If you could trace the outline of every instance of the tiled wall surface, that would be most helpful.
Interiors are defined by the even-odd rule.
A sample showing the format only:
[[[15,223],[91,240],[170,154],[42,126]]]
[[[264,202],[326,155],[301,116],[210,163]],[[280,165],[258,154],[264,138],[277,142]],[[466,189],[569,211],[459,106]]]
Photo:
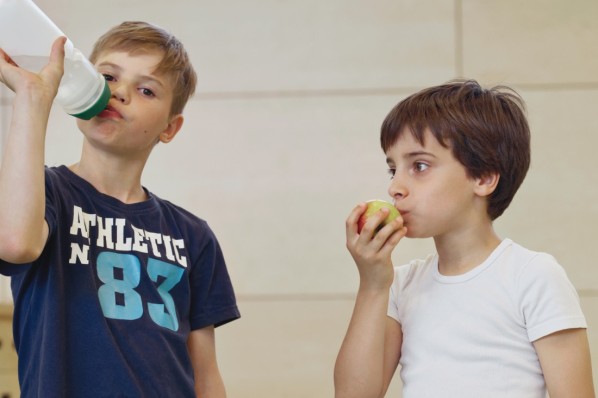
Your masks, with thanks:
[[[0,397],[5,398],[17,398],[19,395],[18,380],[16,376],[17,372],[17,358],[16,351],[14,347],[11,324],[12,322],[12,308],[8,305],[0,304]]]
[[[598,189],[594,148],[598,145],[598,18],[598,2],[591,0],[440,0],[425,2],[409,0],[333,0],[321,1],[237,0],[105,1],[100,3],[72,0],[40,0],[36,1],[83,51],[88,53],[95,38],[111,26],[128,19],[147,20],[168,28],[186,44],[199,73],[199,94],[188,104],[184,129],[171,144],[158,146],[150,159],[144,178],[146,187],[207,219],[221,240],[238,295],[243,318],[218,330],[217,339],[221,369],[231,398],[276,397],[332,397],[332,372],[334,361],[350,317],[358,276],[344,245],[344,218],[358,201],[386,195],[387,178],[384,159],[377,143],[381,120],[395,103],[413,91],[458,77],[477,78],[483,85],[508,84],[519,90],[527,102],[533,140],[533,164],[527,179],[509,211],[495,224],[498,232],[536,250],[552,252],[563,265],[579,292],[589,322],[595,381],[598,386],[598,268],[591,257],[598,220]],[[47,165],[76,162],[81,139],[71,118],[54,109],[47,138]],[[404,241],[394,255],[397,264],[426,254],[434,248],[430,241]],[[10,94],[0,90],[0,128],[6,131],[10,107]],[[395,380],[387,396],[400,397],[400,382]]]

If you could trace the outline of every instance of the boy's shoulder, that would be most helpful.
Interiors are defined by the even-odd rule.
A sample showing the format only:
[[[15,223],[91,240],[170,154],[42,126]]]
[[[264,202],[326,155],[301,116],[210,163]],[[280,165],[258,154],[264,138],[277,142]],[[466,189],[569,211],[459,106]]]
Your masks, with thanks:
[[[169,200],[163,198],[148,190],[147,191],[151,199],[155,201],[162,211],[170,214],[175,217],[179,218],[183,221],[187,221],[191,223],[197,224],[201,224],[207,228],[207,221],[189,210]]]
[[[555,258],[549,253],[533,250],[506,238],[499,245],[479,267],[487,268],[495,264],[500,264],[500,269],[507,270],[515,275],[520,275],[523,273],[533,273],[543,272],[549,268],[562,268]],[[395,267],[395,281],[398,280],[405,284],[420,278],[437,276],[438,255],[434,253],[422,258],[412,260],[407,263]],[[479,272],[481,269],[474,269],[473,272]]]
[[[147,223],[151,223],[153,218],[155,223],[167,222],[172,227],[189,233],[205,235],[214,235],[205,220],[183,207],[159,196],[144,187],[149,199],[143,202],[128,204],[122,203],[116,199],[98,192],[89,182],[76,175],[65,166],[59,166],[46,167],[46,192],[51,202],[72,205],[80,203],[92,203],[95,210],[99,209],[121,217],[132,217],[138,219],[142,218]]]
[[[558,265],[557,260],[550,253],[534,250],[529,248],[515,242],[510,239],[504,239],[500,246],[501,250],[495,253],[496,256],[500,256],[504,259],[504,263],[509,264],[516,268],[521,272],[528,268],[536,266],[546,266],[547,264]]]
[[[417,279],[424,278],[428,273],[433,271],[434,266],[437,264],[438,260],[437,254],[430,254],[423,258],[414,259],[405,264],[399,265],[394,267],[395,276],[394,280],[395,284],[400,283],[403,287],[413,282]]]

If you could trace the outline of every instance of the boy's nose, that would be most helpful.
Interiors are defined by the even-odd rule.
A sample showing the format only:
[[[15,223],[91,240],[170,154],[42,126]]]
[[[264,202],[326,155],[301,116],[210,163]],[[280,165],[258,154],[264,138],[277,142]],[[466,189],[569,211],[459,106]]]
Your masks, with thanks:
[[[113,98],[120,102],[125,103],[127,103],[129,99],[129,95],[125,86],[121,84],[114,84],[110,86],[111,93]]]
[[[395,175],[391,181],[388,191],[389,195],[394,199],[397,200],[405,198],[408,194],[408,191],[404,183],[403,183],[398,179],[396,175]]]

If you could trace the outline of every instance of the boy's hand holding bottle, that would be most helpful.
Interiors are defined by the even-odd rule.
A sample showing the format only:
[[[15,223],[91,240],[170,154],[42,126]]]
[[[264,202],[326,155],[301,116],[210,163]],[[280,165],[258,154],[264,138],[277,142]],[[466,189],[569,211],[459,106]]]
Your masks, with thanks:
[[[47,104],[50,108],[57,93],[64,69],[64,45],[66,41],[66,37],[59,37],[54,42],[52,46],[48,64],[37,73],[31,72],[18,66],[1,48],[0,51],[0,82],[4,84],[10,89],[17,94],[17,101],[20,95],[27,101],[32,101]]]

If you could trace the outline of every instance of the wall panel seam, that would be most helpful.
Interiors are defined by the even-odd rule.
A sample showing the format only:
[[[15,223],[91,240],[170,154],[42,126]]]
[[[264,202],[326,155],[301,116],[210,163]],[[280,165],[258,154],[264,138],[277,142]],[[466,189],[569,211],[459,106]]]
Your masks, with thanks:
[[[211,92],[205,92],[196,94],[193,100],[197,101],[216,100],[263,99],[307,98],[330,97],[380,96],[391,95],[407,95],[420,90],[428,86],[422,86],[382,88],[346,89],[298,90],[262,91]],[[509,82],[508,84],[515,87],[529,91],[555,92],[566,91],[598,91],[598,82],[545,83],[527,83]]]
[[[351,301],[355,300],[355,293],[332,293],[328,294],[324,293],[308,293],[304,294],[296,293],[285,293],[277,294],[273,293],[271,294],[241,294],[237,295],[237,300],[240,302],[271,302],[294,301]],[[577,291],[580,298],[598,298],[598,289],[578,289]]]

